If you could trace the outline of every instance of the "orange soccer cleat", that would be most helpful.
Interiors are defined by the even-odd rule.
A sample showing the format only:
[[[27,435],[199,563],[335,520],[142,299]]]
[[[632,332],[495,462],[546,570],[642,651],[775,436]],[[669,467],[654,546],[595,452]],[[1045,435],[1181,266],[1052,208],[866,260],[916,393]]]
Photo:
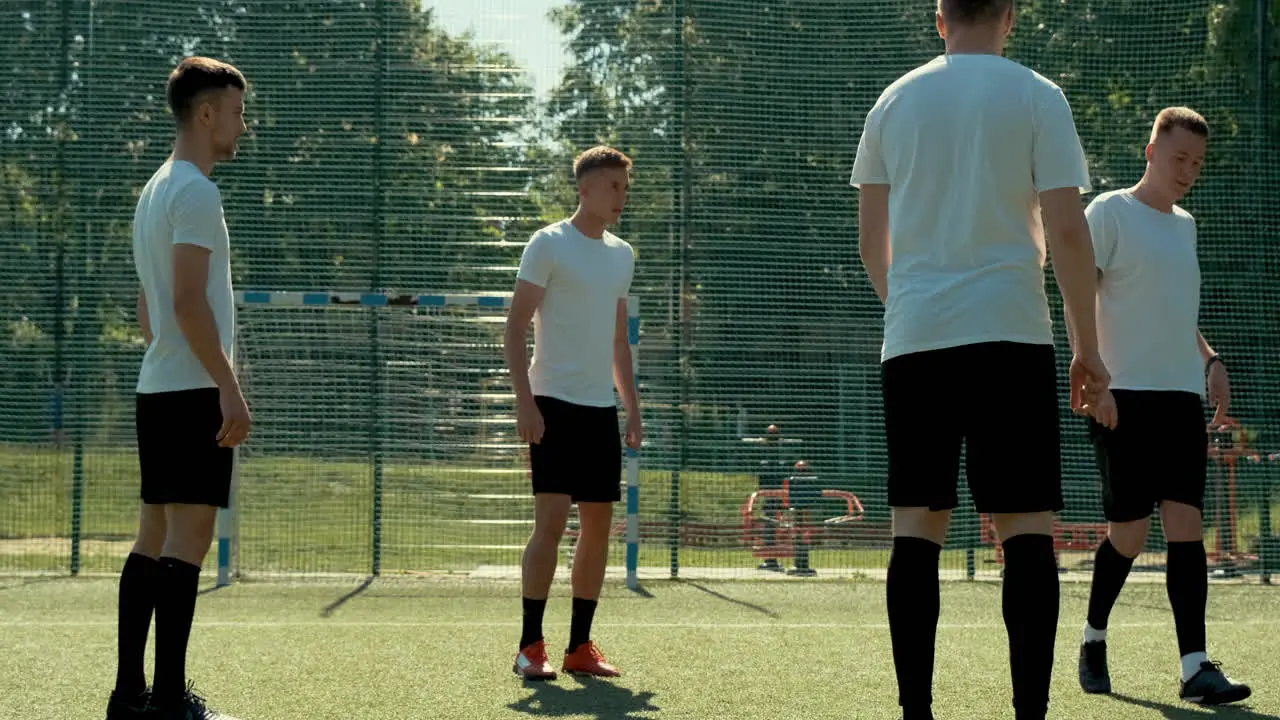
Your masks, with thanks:
[[[546,652],[544,640],[539,640],[524,648],[517,654],[512,670],[526,680],[554,680],[557,675],[550,663]]]
[[[620,677],[620,671],[614,666],[608,663],[603,654],[594,643],[589,641],[572,652],[566,652],[562,669],[566,673],[581,675],[590,675],[600,677]]]

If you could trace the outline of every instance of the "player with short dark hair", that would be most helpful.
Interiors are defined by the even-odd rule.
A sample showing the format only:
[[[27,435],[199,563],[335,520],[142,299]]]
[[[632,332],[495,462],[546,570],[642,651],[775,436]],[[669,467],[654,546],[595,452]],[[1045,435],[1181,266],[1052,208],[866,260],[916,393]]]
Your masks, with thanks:
[[[620,501],[621,447],[614,389],[618,391],[626,411],[625,444],[639,450],[642,438],[642,424],[632,367],[627,302],[634,271],[634,254],[631,246],[605,229],[619,220],[629,194],[631,160],[613,147],[597,146],[582,153],[573,164],[580,205],[572,217],[538,230],[524,249],[504,336],[505,355],[516,397],[518,433],[529,445],[535,524],[522,560],[523,628],[513,670],[528,681],[556,678],[546,653],[541,623],[557,564],[558,548],[572,504],[578,504],[580,525],[572,577],[573,605],[569,644],[561,667],[564,672],[610,677],[619,674],[591,639],[591,628],[605,574],[614,503]],[[531,365],[526,350],[528,324],[534,322],[535,346]]]
[[[1080,413],[1108,378],[1097,351],[1094,319],[1095,273],[1080,191],[1090,189],[1089,173],[1068,102],[1057,85],[1002,55],[1015,16],[1011,0],[940,0],[936,21],[946,52],[890,84],[867,115],[850,182],[860,188],[860,253],[877,296],[884,302],[883,396],[888,453],[888,500],[893,509],[893,546],[885,588],[899,698],[906,720],[932,717],[932,684],[940,595],[938,565],[952,510],[958,506],[957,484],[962,447],[976,510],[993,515],[1005,555],[1003,610],[1008,633],[1014,706],[1018,720],[1041,720],[1046,716],[1059,606],[1059,583],[1052,538],[1055,512],[1062,510],[1058,387],[1051,320],[1044,288],[1045,237],[1076,339],[1069,377],[1072,408]]]
[[[229,239],[218,188],[209,178],[216,163],[233,160],[243,132],[245,77],[233,66],[206,57],[184,59],[168,77],[167,98],[178,127],[172,154],[144,185],[134,211],[133,254],[140,285],[137,303],[139,324],[147,344],[136,388],[136,424],[142,500],[138,537],[122,571],[119,589],[117,682],[108,705],[107,720],[147,717],[159,720],[231,720],[209,709],[186,681],[185,664],[201,567],[211,543],[218,509],[228,507],[235,448],[247,437],[253,421],[234,371],[234,302],[231,277]],[[156,628],[154,685],[148,691],[144,667],[145,646],[153,612]]]
[[[1226,367],[1198,329],[1200,281],[1196,220],[1178,204],[1198,180],[1207,150],[1209,127],[1203,116],[1186,107],[1170,107],[1158,113],[1146,150],[1147,170],[1136,186],[1099,195],[1087,208],[1098,271],[1099,350],[1112,373],[1111,390],[1102,393],[1090,413],[1089,428],[1102,481],[1104,514],[1109,522],[1108,538],[1097,549],[1087,619],[1079,659],[1079,682],[1087,693],[1110,693],[1111,685],[1106,653],[1107,621],[1135,560],[1145,546],[1153,508],[1158,506],[1168,546],[1166,583],[1181,657],[1181,698],[1198,704],[1215,705],[1243,700],[1251,694],[1250,688],[1229,678],[1206,654],[1207,559],[1201,530],[1208,446],[1203,397],[1216,407],[1212,423],[1219,427],[1229,421],[1230,385]]]

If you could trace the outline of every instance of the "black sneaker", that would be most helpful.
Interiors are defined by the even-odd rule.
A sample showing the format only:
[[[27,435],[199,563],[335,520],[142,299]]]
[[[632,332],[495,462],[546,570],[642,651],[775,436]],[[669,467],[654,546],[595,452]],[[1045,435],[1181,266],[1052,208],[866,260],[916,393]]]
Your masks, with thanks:
[[[212,710],[207,707],[205,699],[194,692],[193,684],[189,682],[183,697],[174,705],[166,706],[160,706],[152,705],[155,715],[151,716],[156,720],[237,720],[232,717]]]
[[[783,572],[784,568],[780,564],[777,559],[772,558],[768,558],[758,566],[758,570],[778,572]]]
[[[151,718],[150,700],[151,696],[149,688],[139,694],[127,697],[113,691],[110,697],[106,714],[106,720],[131,720],[137,718]]]
[[[1111,682],[1107,663],[1106,642],[1102,641],[1083,642],[1080,650],[1078,667],[1080,684],[1085,693],[1092,694],[1111,694]]]
[[[1251,696],[1251,689],[1247,685],[1234,681],[1221,671],[1221,663],[1210,661],[1201,663],[1199,671],[1189,680],[1183,683],[1181,687],[1180,698],[1186,701],[1202,705],[1219,705],[1241,701]]]

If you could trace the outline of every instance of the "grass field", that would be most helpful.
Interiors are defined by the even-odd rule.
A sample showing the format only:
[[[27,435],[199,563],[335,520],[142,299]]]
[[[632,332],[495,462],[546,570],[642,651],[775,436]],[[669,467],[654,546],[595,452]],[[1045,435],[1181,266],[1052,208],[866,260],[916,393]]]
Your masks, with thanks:
[[[296,718],[347,720],[508,720],[520,718],[745,720],[896,719],[896,693],[881,583],[868,581],[799,583],[650,582],[637,594],[610,583],[597,617],[595,638],[625,674],[613,682],[563,678],[547,684],[522,684],[509,670],[519,631],[518,587],[508,583],[444,580],[396,580],[368,585],[247,583],[205,593],[200,597],[188,669],[213,706],[245,720]],[[1077,720],[1280,719],[1280,661],[1273,638],[1280,625],[1280,589],[1216,582],[1210,590],[1209,650],[1232,675],[1252,683],[1256,694],[1242,707],[1210,711],[1183,704],[1176,698],[1177,649],[1162,583],[1134,582],[1127,587],[1111,620],[1113,697],[1084,696],[1075,682],[1075,653],[1086,608],[1087,585],[1065,582],[1050,717]],[[114,676],[114,580],[0,578],[0,629],[6,651],[0,655],[0,717],[33,720],[100,717]],[[935,696],[938,719],[1012,718],[1005,634],[998,583],[944,583]],[[562,651],[568,629],[568,588],[554,588],[546,629],[553,654]]]

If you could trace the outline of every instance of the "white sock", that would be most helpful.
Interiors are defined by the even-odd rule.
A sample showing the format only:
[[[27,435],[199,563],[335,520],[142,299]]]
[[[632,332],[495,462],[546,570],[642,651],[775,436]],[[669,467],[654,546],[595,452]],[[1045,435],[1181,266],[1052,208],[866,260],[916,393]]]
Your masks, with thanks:
[[[1182,675],[1183,682],[1187,682],[1196,674],[1200,672],[1201,664],[1208,661],[1208,657],[1206,652],[1194,652],[1181,657]]]
[[[1098,630],[1086,623],[1084,630],[1084,642],[1103,642],[1106,640],[1107,630]]]

